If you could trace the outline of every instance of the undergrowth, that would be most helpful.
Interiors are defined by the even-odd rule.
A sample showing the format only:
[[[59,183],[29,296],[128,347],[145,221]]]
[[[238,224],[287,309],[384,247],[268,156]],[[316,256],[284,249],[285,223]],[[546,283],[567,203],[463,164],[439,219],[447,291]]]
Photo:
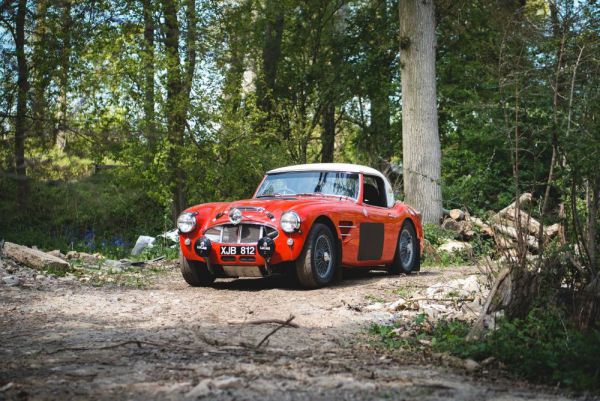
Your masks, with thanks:
[[[458,266],[467,264],[471,264],[482,257],[489,255],[492,251],[494,245],[492,239],[485,239],[477,227],[473,227],[475,233],[473,238],[469,239],[468,243],[472,248],[468,250],[455,251],[455,252],[440,251],[436,250],[447,241],[452,240],[461,240],[454,231],[448,230],[433,224],[425,224],[423,227],[425,240],[430,245],[425,247],[422,263],[423,266],[434,266],[439,267]]]
[[[499,321],[497,330],[489,332],[482,341],[467,341],[466,336],[470,329],[470,324],[460,321],[438,321],[432,330],[417,330],[417,334],[408,338],[402,338],[397,325],[373,325],[369,331],[375,335],[379,344],[390,349],[414,350],[418,347],[423,349],[423,343],[430,343],[431,352],[445,352],[464,359],[469,358],[479,361],[492,357],[503,365],[508,372],[529,381],[567,388],[579,391],[600,392],[600,330],[596,328],[582,332],[570,326],[563,311],[545,307],[533,309],[524,319],[504,320]]]

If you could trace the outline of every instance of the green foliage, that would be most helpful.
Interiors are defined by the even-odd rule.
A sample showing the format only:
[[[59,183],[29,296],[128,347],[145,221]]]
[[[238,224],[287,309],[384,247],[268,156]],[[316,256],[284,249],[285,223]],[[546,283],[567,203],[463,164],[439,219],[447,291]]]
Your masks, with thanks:
[[[600,330],[594,329],[583,332],[570,327],[563,312],[549,308],[534,309],[525,319],[506,320],[501,321],[497,330],[489,333],[482,342],[470,342],[464,339],[470,328],[468,324],[456,321],[442,322],[436,325],[432,340],[432,346],[435,351],[448,352],[460,357],[481,360],[491,356],[506,365],[511,372],[528,380],[555,385],[556,384],[572,389],[600,391]]]
[[[419,340],[425,339],[429,335],[430,323],[426,315],[422,313],[417,315],[410,322],[396,322],[392,324],[385,324],[373,323],[369,328],[368,332],[375,336],[376,341],[374,345],[383,347],[389,349],[411,351],[419,344]],[[405,337],[399,335],[406,331],[418,332],[418,334]]]
[[[462,251],[455,252],[451,252],[441,251],[442,252],[437,252],[433,255],[425,254],[423,266],[444,267],[457,266],[464,265],[473,262],[473,257],[471,253]]]
[[[0,203],[0,213],[3,217],[0,221],[0,231],[4,239],[29,246],[34,245],[46,249],[99,251],[110,257],[114,256],[123,257],[139,234],[157,234],[165,229],[162,207],[146,197],[142,189],[131,186],[130,172],[117,170],[94,175],[75,182],[31,182],[29,205],[20,206],[13,198]],[[14,194],[13,181],[0,180],[0,192],[7,194]],[[166,228],[173,228],[169,223]]]
[[[178,244],[174,245],[169,241],[164,241],[157,239],[158,244],[155,242],[154,246],[145,248],[138,256],[132,259],[141,260],[151,260],[159,257],[164,256],[166,260],[173,260],[178,259],[179,255],[179,248]]]
[[[490,357],[503,364],[507,370],[516,376],[535,382],[554,385],[581,391],[600,391],[600,358],[600,332],[597,328],[582,332],[571,327],[562,311],[545,307],[534,309],[525,319],[503,320],[499,322],[497,330],[491,332],[481,341],[467,341],[466,337],[471,327],[468,323],[456,320],[437,322],[432,330],[429,322],[424,314],[417,315],[412,322],[397,322],[393,324],[373,324],[368,331],[375,337],[375,345],[390,349],[410,352],[423,348],[423,344],[429,344],[433,352],[446,352],[464,359],[469,358],[480,361]],[[407,330],[416,333],[406,337],[400,335]]]
[[[373,323],[369,329],[369,333],[377,336],[377,344],[386,348],[391,349],[408,349],[410,343],[408,339],[400,339],[394,330],[398,327],[391,325],[385,325]]]
[[[449,230],[444,230],[441,226],[433,224],[425,224],[423,227],[425,239],[433,246],[437,248],[437,247],[441,245],[448,239],[455,239],[455,233]]]

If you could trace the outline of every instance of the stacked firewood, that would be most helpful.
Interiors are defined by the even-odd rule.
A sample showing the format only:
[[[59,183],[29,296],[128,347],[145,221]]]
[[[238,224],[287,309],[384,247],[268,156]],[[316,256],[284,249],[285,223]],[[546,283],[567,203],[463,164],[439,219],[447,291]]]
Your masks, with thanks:
[[[498,249],[510,253],[517,249],[518,242],[525,244],[533,254],[539,250],[540,236],[540,230],[544,234],[540,237],[545,244],[561,233],[562,227],[559,223],[548,226],[544,226],[524,210],[532,201],[532,194],[524,193],[517,200],[495,214],[486,222],[459,209],[447,210],[442,224],[443,228],[455,232],[462,241],[469,241],[475,236],[476,228],[485,236],[493,238]]]

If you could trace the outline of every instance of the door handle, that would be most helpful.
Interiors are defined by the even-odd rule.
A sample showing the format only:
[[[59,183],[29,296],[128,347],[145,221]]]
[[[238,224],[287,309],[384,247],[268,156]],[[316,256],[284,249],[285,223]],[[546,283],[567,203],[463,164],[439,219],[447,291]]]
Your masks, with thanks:
[[[393,213],[388,213],[388,217],[395,218],[397,217],[397,215]]]

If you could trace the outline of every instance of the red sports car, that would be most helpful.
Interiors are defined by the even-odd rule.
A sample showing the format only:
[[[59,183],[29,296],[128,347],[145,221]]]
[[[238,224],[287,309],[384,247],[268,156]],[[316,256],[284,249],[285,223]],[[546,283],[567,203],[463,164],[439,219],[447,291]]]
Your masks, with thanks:
[[[267,172],[252,199],[230,202],[200,204],[189,208],[180,215],[177,222],[180,235],[181,271],[186,282],[193,286],[208,286],[218,277],[261,277],[276,274],[295,273],[301,285],[308,288],[317,288],[328,284],[335,278],[342,267],[370,267],[385,266],[391,274],[409,273],[420,270],[420,260],[423,244],[423,233],[420,214],[405,204],[395,201],[391,185],[383,174],[372,168],[357,165],[332,163],[299,165],[280,168]]]

